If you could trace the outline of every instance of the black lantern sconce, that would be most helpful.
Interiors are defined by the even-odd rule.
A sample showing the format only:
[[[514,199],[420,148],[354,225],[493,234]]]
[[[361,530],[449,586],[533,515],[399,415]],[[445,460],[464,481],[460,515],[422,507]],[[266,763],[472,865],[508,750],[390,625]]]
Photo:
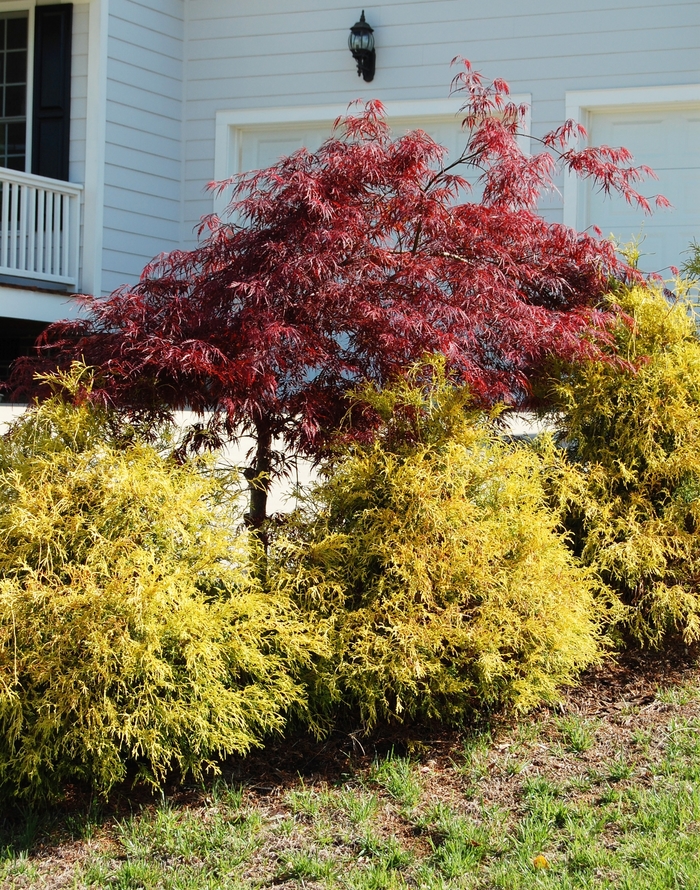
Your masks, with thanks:
[[[365,21],[365,15],[363,10],[360,19],[350,30],[350,35],[348,39],[348,46],[357,64],[358,76],[362,76],[366,82],[370,82],[374,79],[376,55],[374,45],[373,28]]]

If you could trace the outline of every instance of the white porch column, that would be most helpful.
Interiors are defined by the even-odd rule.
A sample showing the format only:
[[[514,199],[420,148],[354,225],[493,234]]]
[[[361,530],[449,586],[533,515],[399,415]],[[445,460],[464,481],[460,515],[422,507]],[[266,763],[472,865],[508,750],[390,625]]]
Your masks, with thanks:
[[[85,293],[101,295],[104,200],[107,82],[109,0],[91,0],[89,8],[87,101],[83,232],[82,273],[79,289]]]

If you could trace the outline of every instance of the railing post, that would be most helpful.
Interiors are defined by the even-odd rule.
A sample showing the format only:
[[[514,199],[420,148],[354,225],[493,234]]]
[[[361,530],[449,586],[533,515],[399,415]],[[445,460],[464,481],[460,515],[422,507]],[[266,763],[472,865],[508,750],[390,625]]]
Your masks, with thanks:
[[[68,274],[76,281],[74,286],[77,290],[83,286],[80,280],[80,246],[81,204],[81,194],[71,196],[70,201],[73,208],[71,215],[71,229],[72,261]]]

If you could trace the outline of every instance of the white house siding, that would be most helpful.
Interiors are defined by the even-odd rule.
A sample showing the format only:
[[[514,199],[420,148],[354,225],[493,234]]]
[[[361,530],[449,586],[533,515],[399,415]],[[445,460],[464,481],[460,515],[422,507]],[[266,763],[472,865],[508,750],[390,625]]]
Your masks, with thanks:
[[[110,0],[107,78],[103,267],[102,289],[107,293],[121,284],[134,282],[143,266],[156,255],[179,245],[181,225],[181,133],[182,111],[182,60],[184,37],[184,0]]]
[[[86,123],[88,44],[89,4],[75,4],[73,8],[73,21],[71,75],[71,106],[69,166],[69,179],[73,182],[84,184]]]
[[[700,3],[647,0],[585,0],[563,4],[560,0],[469,0],[380,0],[365,8],[367,20],[375,30],[378,69],[371,85],[359,79],[347,46],[348,29],[358,18],[362,5],[339,0],[259,0],[254,5],[245,0],[188,0],[187,40],[185,49],[184,178],[184,240],[194,244],[192,232],[202,214],[212,211],[212,200],[202,189],[214,175],[215,116],[217,111],[308,106],[348,102],[358,97],[391,100],[441,99],[447,95],[453,73],[449,63],[454,56],[468,57],[487,77],[505,77],[514,92],[532,94],[532,135],[538,136],[564,120],[566,91],[700,83]],[[562,220],[562,195],[554,194],[546,201],[545,212],[552,220]]]

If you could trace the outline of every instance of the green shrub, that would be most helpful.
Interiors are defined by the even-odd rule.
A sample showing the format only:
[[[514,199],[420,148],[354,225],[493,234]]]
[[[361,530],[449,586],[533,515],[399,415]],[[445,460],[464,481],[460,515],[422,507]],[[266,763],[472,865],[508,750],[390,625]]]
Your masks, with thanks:
[[[311,493],[306,514],[297,520],[296,534],[277,542],[270,555],[277,594],[293,597],[310,618],[333,622],[333,654],[319,674],[312,700],[316,710],[330,712],[338,702],[358,709],[369,726],[380,718],[418,715],[459,722],[473,710],[503,703],[524,709],[557,696],[557,690],[601,654],[600,625],[605,608],[597,602],[592,575],[578,567],[555,528],[558,520],[544,505],[541,460],[534,451],[505,444],[491,431],[490,419],[466,408],[467,395],[438,379],[422,391],[415,385],[401,385],[379,394],[368,389],[360,397],[383,417],[382,435],[376,444],[351,448]]]
[[[23,415],[0,442],[0,793],[31,798],[58,793],[68,779],[86,780],[103,793],[125,776],[130,765],[158,785],[171,768],[199,776],[221,755],[248,750],[270,732],[282,729],[287,710],[303,706],[303,692],[294,676],[317,644],[284,598],[261,592],[247,568],[249,542],[232,532],[238,522],[235,492],[206,463],[179,465],[144,443],[116,444],[108,432],[110,416],[88,405],[63,402],[59,390],[68,389],[73,398],[90,389],[86,370],[75,367],[70,374],[50,379],[57,395]]]
[[[567,522],[584,562],[598,571],[627,607],[624,625],[639,643],[659,645],[669,633],[680,632],[688,643],[700,639],[700,532],[700,347],[691,305],[686,296],[671,303],[657,286],[627,288],[613,298],[632,320],[632,324],[619,323],[612,351],[626,363],[594,362],[564,369],[555,390],[566,440],[581,473],[564,473],[557,482],[558,495],[566,508]]]

